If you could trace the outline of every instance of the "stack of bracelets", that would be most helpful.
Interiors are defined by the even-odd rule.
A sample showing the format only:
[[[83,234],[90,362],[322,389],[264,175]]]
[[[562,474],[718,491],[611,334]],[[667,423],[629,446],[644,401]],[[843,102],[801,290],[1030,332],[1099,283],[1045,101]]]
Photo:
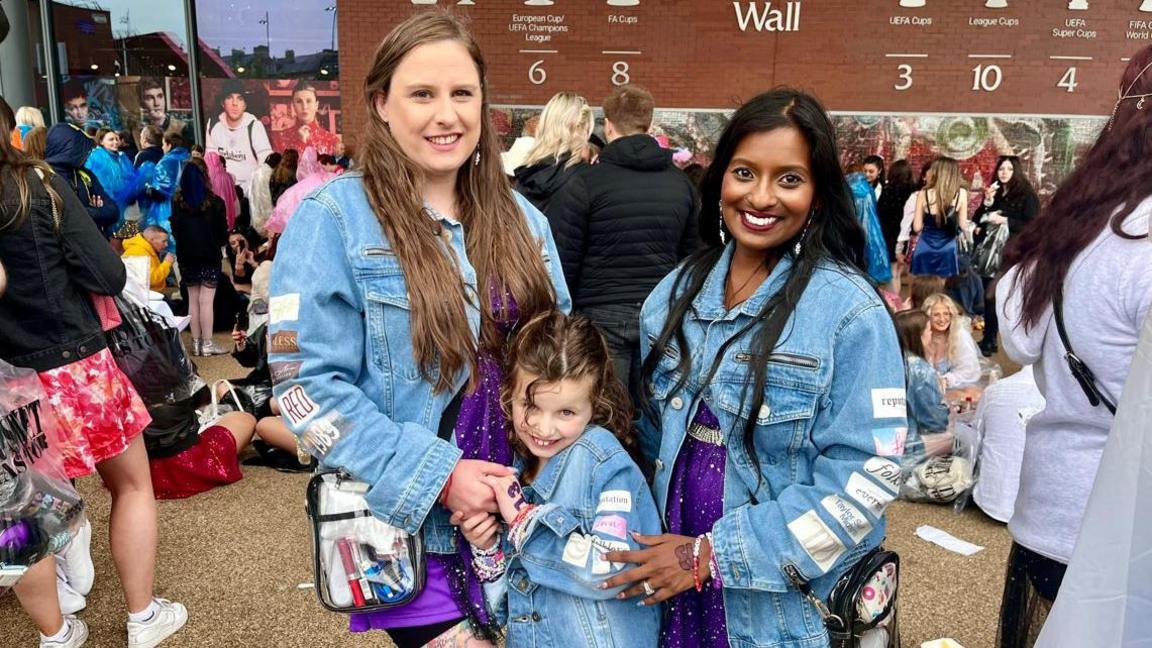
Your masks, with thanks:
[[[702,544],[705,539],[708,541],[710,550],[709,566],[711,575],[711,583],[713,588],[718,589],[722,587],[721,579],[716,554],[712,540],[712,533],[708,532],[700,535],[695,539],[692,552],[693,564],[692,572],[695,590],[698,592],[702,591],[704,584],[700,576],[700,551]]]
[[[527,532],[535,516],[534,513],[537,509],[537,505],[529,505],[521,508],[509,527],[508,538],[515,551],[519,552],[522,548],[523,543],[526,541]]]
[[[483,549],[473,546],[472,551],[474,571],[481,582],[492,582],[498,580],[503,574],[505,570],[505,557],[500,543],[498,539],[489,549]]]

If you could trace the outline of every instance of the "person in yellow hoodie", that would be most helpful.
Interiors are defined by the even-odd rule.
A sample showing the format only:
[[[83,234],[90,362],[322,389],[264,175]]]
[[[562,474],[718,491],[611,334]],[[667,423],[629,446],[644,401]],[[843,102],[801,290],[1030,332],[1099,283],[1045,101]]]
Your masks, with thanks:
[[[175,261],[175,256],[171,253],[166,253],[161,261],[160,253],[168,247],[169,234],[157,226],[149,226],[141,233],[124,241],[124,251],[123,256],[141,256],[149,258],[149,276],[150,290],[163,293],[167,277],[170,272]]]

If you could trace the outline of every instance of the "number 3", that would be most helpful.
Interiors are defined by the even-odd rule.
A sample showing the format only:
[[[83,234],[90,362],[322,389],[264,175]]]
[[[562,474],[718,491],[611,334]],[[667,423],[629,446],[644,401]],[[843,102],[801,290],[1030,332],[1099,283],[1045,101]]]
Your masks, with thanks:
[[[894,89],[901,91],[911,88],[913,84],[912,73],[913,69],[911,65],[907,64],[900,64],[898,67],[900,81],[904,82],[902,86],[899,82],[894,85]]]

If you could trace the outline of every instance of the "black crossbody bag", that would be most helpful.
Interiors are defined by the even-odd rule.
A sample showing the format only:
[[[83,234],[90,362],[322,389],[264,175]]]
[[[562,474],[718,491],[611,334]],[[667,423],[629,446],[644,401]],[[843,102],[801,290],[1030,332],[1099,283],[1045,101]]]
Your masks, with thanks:
[[[1116,404],[1104,392],[1090,368],[1076,355],[1066,331],[1062,315],[1063,305],[1062,286],[1058,286],[1053,301],[1054,317],[1060,339],[1066,352],[1064,357],[1072,374],[1090,403],[1094,408],[1102,404],[1114,417],[1116,413]]]

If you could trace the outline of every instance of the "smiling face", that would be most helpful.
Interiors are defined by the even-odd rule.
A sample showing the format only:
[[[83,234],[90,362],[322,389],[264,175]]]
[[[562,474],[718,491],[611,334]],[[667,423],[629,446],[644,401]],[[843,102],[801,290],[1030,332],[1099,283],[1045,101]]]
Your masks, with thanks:
[[[816,189],[810,165],[810,146],[795,127],[783,127],[746,136],[738,145],[724,175],[721,188],[721,204],[724,227],[734,237],[739,252],[760,254],[779,248],[801,232],[809,217]]]
[[[933,332],[940,333],[947,333],[952,323],[953,313],[946,303],[937,303],[929,310],[930,327]]]
[[[99,143],[99,145],[110,152],[115,153],[120,150],[121,141],[118,134],[115,132],[108,132],[103,137]]]
[[[536,375],[517,369],[516,384],[513,394],[511,413],[515,434],[530,453],[541,460],[541,464],[576,441],[592,419],[593,411],[591,396],[594,378],[589,376],[579,380],[566,379],[556,383],[544,383],[536,384],[529,400],[528,387],[537,379]]]
[[[1014,164],[1009,160],[1004,160],[999,166],[997,170],[997,178],[1001,186],[1005,186],[1012,179],[1014,172]]]
[[[870,184],[876,184],[880,174],[880,169],[876,164],[870,163],[866,163],[863,167],[865,177]]]
[[[315,122],[318,106],[316,93],[311,90],[304,90],[294,93],[292,101],[294,113],[298,125],[305,125]]]
[[[482,90],[477,66],[462,43],[452,40],[444,40],[419,46],[411,50],[399,63],[391,79],[387,93],[376,95],[375,104],[378,115],[388,124],[390,132],[406,155],[425,172],[430,179],[454,180],[460,168],[475,152],[481,133]]]

